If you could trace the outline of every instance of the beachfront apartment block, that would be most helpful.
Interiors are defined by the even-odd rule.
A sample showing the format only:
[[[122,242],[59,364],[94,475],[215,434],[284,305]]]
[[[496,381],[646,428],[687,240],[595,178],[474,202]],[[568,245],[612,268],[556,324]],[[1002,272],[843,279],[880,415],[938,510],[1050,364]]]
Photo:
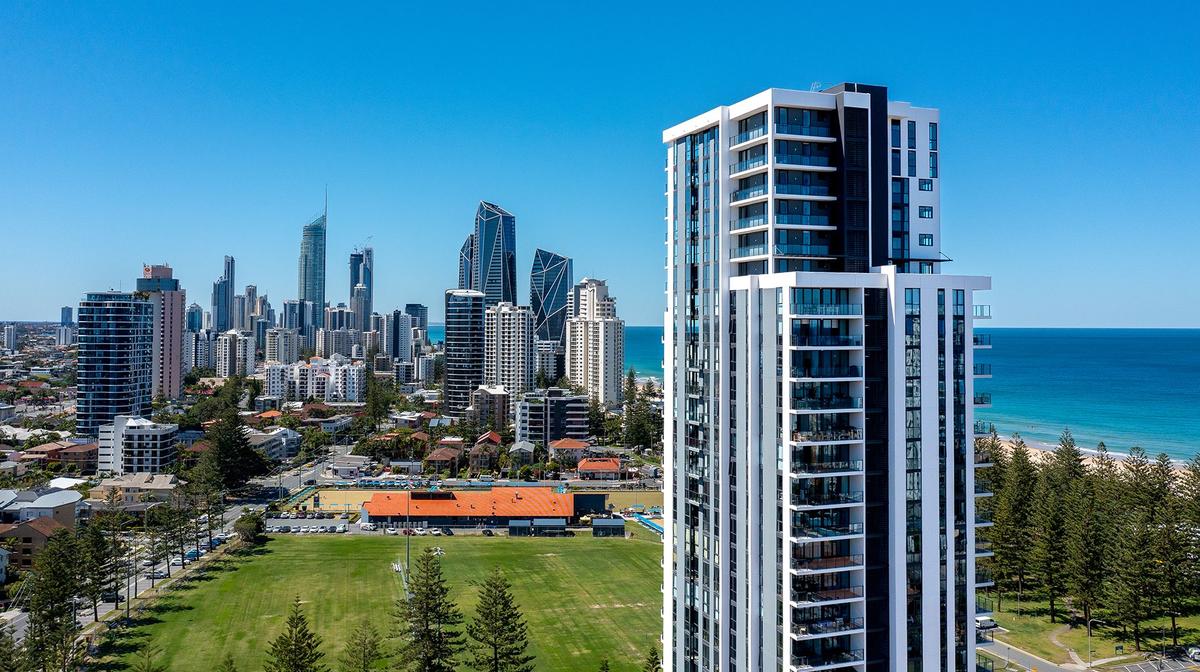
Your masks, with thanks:
[[[886,87],[847,83],[820,91],[770,89],[728,106],[717,107],[665,131],[667,290],[665,321],[665,432],[664,669],[670,671],[967,670],[977,665],[975,616],[989,608],[976,595],[977,524],[974,451],[974,405],[988,400],[973,391],[974,321],[991,316],[989,307],[975,304],[976,293],[990,288],[990,278],[944,274],[940,234],[939,111],[889,100]]]

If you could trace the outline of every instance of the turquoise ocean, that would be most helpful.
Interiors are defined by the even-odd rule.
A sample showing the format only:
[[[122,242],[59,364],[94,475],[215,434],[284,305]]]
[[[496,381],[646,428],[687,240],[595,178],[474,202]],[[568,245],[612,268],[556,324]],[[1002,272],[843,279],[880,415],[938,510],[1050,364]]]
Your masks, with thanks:
[[[1162,452],[1183,461],[1200,453],[1200,329],[1067,329],[999,328],[978,330],[992,335],[993,349],[976,351],[976,361],[993,364],[993,378],[978,380],[977,391],[993,393],[993,408],[977,410],[977,419],[993,423],[1003,436],[1018,433],[1032,444],[1054,444],[1065,427],[1070,429],[1080,447],[1091,448],[1103,440],[1110,451],[1122,453],[1137,445],[1153,455]],[[640,376],[662,378],[662,328],[658,326],[626,326],[625,365]],[[431,339],[442,339],[442,327],[431,325]]]

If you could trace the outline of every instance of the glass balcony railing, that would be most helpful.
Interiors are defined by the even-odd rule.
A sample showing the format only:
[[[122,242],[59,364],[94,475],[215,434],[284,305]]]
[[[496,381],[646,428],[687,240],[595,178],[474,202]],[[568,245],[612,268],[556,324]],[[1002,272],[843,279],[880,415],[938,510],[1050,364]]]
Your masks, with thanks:
[[[826,245],[783,244],[776,244],[774,247],[775,254],[785,256],[830,256],[830,247]]]
[[[973,363],[973,374],[976,376],[992,376],[992,364],[988,363]]]
[[[731,203],[740,201],[760,196],[766,195],[769,188],[765,185],[757,185],[734,191],[731,195],[730,199]]]
[[[792,569],[799,572],[814,572],[863,566],[864,556],[860,554],[852,554],[851,555],[817,558],[792,558]]]
[[[830,187],[823,185],[785,184],[780,184],[776,183],[776,194],[819,196],[826,196],[830,195]]]
[[[863,460],[832,460],[829,461],[793,463],[792,469],[794,473],[801,474],[818,474],[848,472],[859,472],[863,470]]]
[[[975,304],[973,307],[973,315],[974,319],[991,319],[991,306],[986,304]]]
[[[818,137],[832,137],[831,127],[827,126],[807,125],[793,125],[778,123],[775,126],[775,132],[779,134]]]
[[[994,553],[994,548],[990,540],[976,539],[975,546],[975,555],[989,555]]]
[[[758,156],[734,163],[730,168],[730,173],[734,174],[759,167],[767,164],[767,158],[764,154],[763,156]]]
[[[988,614],[993,612],[993,607],[992,600],[986,597],[977,595],[976,598],[976,614]]]
[[[991,393],[976,393],[974,396],[974,404],[977,406],[990,406],[992,402],[992,397]]]
[[[732,224],[732,230],[738,230],[751,227],[760,226],[764,226],[769,223],[765,214],[761,215],[758,215],[736,219]]]
[[[827,215],[780,214],[775,215],[775,224],[798,226],[831,226],[830,219]]]
[[[994,635],[992,629],[980,630],[976,629],[976,645],[989,645],[994,643]]]
[[[832,523],[818,524],[810,522],[806,524],[793,524],[792,531],[794,537],[801,539],[827,539],[827,538],[862,534],[864,530],[862,523]]]
[[[992,344],[992,336],[989,334],[973,334],[972,341],[973,345],[977,347],[990,347]]]
[[[860,367],[851,365],[853,366],[831,367],[807,367],[793,366],[792,371],[792,377],[801,378],[813,378],[817,379],[836,378],[856,378],[861,377]]]
[[[730,146],[737,145],[758,138],[767,136],[767,126],[762,126],[760,127],[751,129],[736,135],[730,138]]]
[[[731,253],[731,258],[739,258],[751,256],[763,255],[767,254],[767,246],[764,244],[760,245],[747,246],[734,248]]]
[[[864,618],[825,618],[793,623],[793,633],[799,636],[821,635],[845,632],[864,629]]]
[[[796,347],[857,347],[862,345],[862,337],[857,335],[799,335],[792,338],[792,345]]]
[[[776,154],[775,160],[777,164],[816,166],[822,167],[831,165],[831,158],[827,156],[817,155],[793,154]]]
[[[828,410],[851,409],[859,409],[863,408],[863,397],[857,397],[803,398],[797,398],[793,397],[791,400],[792,408],[799,410]]]
[[[847,490],[840,492],[802,492],[793,494],[791,501],[794,506],[815,507],[862,503],[864,499],[864,492]]]
[[[978,495],[991,495],[993,492],[991,484],[983,479],[976,479],[974,483],[974,493]]]
[[[806,591],[798,590],[793,591],[792,596],[794,602],[804,604],[844,600],[859,598],[863,596],[863,586],[850,586],[842,588],[830,588]]]
[[[791,312],[796,315],[803,316],[859,316],[863,314],[863,306],[860,304],[805,304],[793,303],[791,306]]]
[[[982,448],[977,448],[974,452],[974,464],[977,466],[991,464],[994,462],[994,456],[990,449]]]
[[[989,435],[991,432],[991,424],[984,421],[975,421],[973,425],[973,431],[976,436]]]
[[[975,576],[975,586],[985,586],[994,583],[993,577],[990,571],[984,570],[976,569]]]
[[[994,672],[994,663],[991,658],[977,657],[976,666],[976,672]]]
[[[830,429],[811,430],[803,431],[800,430],[793,432],[792,441],[803,442],[843,441],[858,440],[862,440],[863,436],[863,430],[856,428],[834,428]]]

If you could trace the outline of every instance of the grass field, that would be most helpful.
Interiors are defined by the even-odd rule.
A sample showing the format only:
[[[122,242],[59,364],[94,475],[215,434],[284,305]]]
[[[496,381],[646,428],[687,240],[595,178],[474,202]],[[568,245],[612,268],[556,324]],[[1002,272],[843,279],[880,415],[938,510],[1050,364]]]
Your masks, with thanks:
[[[355,623],[368,616],[382,630],[395,632],[391,609],[401,585],[390,564],[404,555],[404,537],[342,536],[275,537],[255,553],[218,560],[207,575],[164,597],[114,649],[103,669],[122,669],[143,645],[162,650],[161,662],[172,672],[211,671],[226,653],[233,655],[241,672],[263,670],[267,645],[280,631],[291,600],[298,594],[315,631],[323,637],[327,663],[335,664]],[[502,567],[514,585],[514,593],[527,618],[538,670],[593,671],[603,655],[610,659],[613,671],[639,669],[644,655],[660,634],[661,543],[651,534],[638,534],[634,539],[594,539],[587,535],[562,539],[461,536],[449,538],[411,538],[414,553],[432,545],[444,548],[443,568],[459,605],[469,621],[477,598],[474,584],[496,565]]]

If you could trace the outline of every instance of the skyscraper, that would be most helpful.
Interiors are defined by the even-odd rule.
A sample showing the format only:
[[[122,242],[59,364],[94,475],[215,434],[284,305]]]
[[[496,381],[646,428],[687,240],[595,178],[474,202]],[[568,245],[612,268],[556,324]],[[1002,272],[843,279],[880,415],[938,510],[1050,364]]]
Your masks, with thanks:
[[[300,336],[298,331],[294,329],[278,328],[271,328],[266,331],[264,354],[264,361],[268,363],[275,363],[292,364],[299,361],[300,343]]]
[[[413,320],[412,327],[424,330],[428,330],[428,307],[424,305],[416,303],[409,303],[405,305],[404,313],[410,316]]]
[[[412,338],[414,319],[402,311],[396,310],[386,316],[384,331],[384,350],[393,361],[406,362],[411,362],[413,358]]]
[[[373,311],[373,248],[366,247],[360,250],[356,248],[350,255],[350,273],[351,305],[353,306],[354,291],[357,285],[363,285],[365,289],[365,314],[369,316]],[[369,330],[365,322],[356,327],[364,332]]]
[[[186,308],[185,317],[185,330],[191,332],[197,332],[204,328],[204,311],[198,304],[194,303]]]
[[[60,322],[60,326],[69,326],[73,324],[73,306],[61,306]]]
[[[117,415],[146,416],[151,409],[153,320],[151,303],[132,293],[112,292],[87,293],[78,310],[78,355],[76,419],[76,432],[82,436],[97,437],[101,425],[110,424]]]
[[[584,389],[588,395],[604,405],[613,405],[621,400],[624,376],[624,322],[616,316],[615,299],[609,296],[606,281],[586,278],[573,287],[569,299],[572,317],[567,320],[565,361],[566,375],[574,385]]]
[[[971,447],[974,405],[990,398],[973,394],[973,328],[991,309],[974,304],[975,292],[990,288],[989,278],[941,274],[937,111],[888,100],[886,87],[844,84],[822,91],[769,90],[729,106],[718,107],[666,130],[668,265],[664,363],[666,500],[664,551],[664,669],[668,671],[837,669],[875,671],[974,669],[977,616],[988,608],[975,597],[977,561],[974,452]]]
[[[460,249],[458,283],[458,288],[463,289],[472,289],[475,282],[474,259],[475,249],[475,235],[473,233],[468,235]]]
[[[353,315],[353,319],[350,327],[362,331],[370,331],[370,318],[368,290],[366,286],[360,283],[354,287],[351,293],[351,297],[350,310]]]
[[[503,302],[486,308],[484,323],[485,345],[484,368],[484,384],[503,386],[508,394],[508,416],[515,414],[516,405],[534,385],[534,358],[533,314],[530,308]]]
[[[8,324],[4,326],[3,333],[3,348],[6,350],[15,352],[17,348],[17,330],[15,324]]]
[[[300,301],[310,301],[315,308],[314,316],[317,321],[314,326],[318,328],[324,326],[325,288],[325,270],[327,206],[326,211],[303,227],[302,239],[300,250],[298,276],[298,297]]]
[[[534,255],[530,279],[530,306],[534,314],[536,338],[541,341],[554,341],[565,345],[565,325],[567,317],[567,299],[573,283],[572,259],[537,248]]]
[[[477,210],[473,240],[473,252],[471,261],[473,276],[471,288],[484,293],[486,307],[502,302],[516,303],[516,246],[515,217],[497,205],[481,201]]]
[[[212,329],[222,332],[232,328],[233,322],[232,312],[234,305],[235,259],[227,254],[224,258],[224,274],[213,284],[212,301]]]
[[[215,354],[214,358],[217,377],[248,376],[255,372],[255,343],[253,335],[247,332],[235,330],[230,330],[217,336],[215,344]]]
[[[136,285],[137,291],[146,293],[152,306],[152,348],[151,395],[156,398],[160,396],[170,399],[178,398],[182,392],[183,378],[183,364],[182,353],[185,322],[184,309],[186,294],[180,287],[178,279],[174,279],[171,266],[164,265],[144,265],[142,277],[137,279]]]
[[[475,290],[453,289],[445,292],[445,371],[444,404],[447,414],[459,418],[470,403],[470,395],[484,380],[484,293]]]

